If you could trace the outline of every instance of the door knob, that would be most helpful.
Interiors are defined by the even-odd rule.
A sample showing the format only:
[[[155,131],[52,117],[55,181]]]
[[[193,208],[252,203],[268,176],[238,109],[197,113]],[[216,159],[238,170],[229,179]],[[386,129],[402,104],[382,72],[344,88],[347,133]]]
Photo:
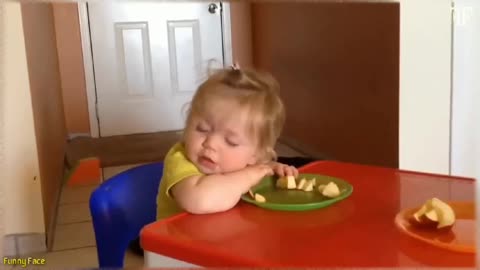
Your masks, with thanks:
[[[216,12],[216,11],[218,8],[217,4],[213,3],[211,3],[210,5],[209,3],[208,10],[211,14],[217,13]]]

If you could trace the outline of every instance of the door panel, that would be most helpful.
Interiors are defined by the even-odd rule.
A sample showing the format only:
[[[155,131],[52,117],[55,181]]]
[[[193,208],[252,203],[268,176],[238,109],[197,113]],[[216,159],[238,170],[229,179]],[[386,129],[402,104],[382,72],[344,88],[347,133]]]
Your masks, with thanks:
[[[120,135],[175,130],[184,128],[185,106],[191,99],[197,88],[206,78],[208,68],[219,68],[223,66],[221,17],[219,11],[211,14],[208,10],[208,3],[130,2],[96,2],[88,4],[97,97],[100,132],[101,136]]]

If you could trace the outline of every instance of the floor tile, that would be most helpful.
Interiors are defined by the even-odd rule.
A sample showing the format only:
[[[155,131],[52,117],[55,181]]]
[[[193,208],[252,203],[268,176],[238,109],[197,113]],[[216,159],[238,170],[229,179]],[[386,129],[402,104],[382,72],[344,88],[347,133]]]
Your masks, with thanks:
[[[56,228],[53,250],[58,251],[68,249],[88,247],[95,246],[96,244],[93,226],[91,222],[82,222],[80,223],[76,223],[60,225],[57,225]]]
[[[130,268],[143,267],[144,265],[144,257],[142,256],[140,256],[134,253],[129,250],[126,251],[124,262],[124,268]]]
[[[86,203],[76,203],[60,205],[58,209],[57,221],[57,225],[65,224],[82,222],[91,221],[91,217],[90,212],[89,203],[85,202]]]
[[[131,168],[139,166],[143,164],[143,163],[139,164],[133,164],[118,166],[109,167],[103,168],[103,179],[106,180],[118,174]]]
[[[60,205],[76,203],[88,203],[91,193],[99,186],[97,185],[93,185],[89,186],[65,186],[62,191],[60,202]]]
[[[91,268],[98,268],[98,263],[97,252],[96,247],[87,247],[85,248],[73,249],[67,250],[50,252],[40,256],[39,257],[46,259],[46,268],[51,269],[56,269]]]

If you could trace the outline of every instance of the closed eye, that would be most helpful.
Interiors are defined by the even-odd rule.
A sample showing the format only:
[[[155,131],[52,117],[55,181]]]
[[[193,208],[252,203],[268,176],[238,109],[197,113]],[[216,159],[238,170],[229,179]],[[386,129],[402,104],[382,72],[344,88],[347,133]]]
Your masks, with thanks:
[[[227,138],[226,140],[225,140],[228,145],[234,147],[238,146],[239,144]]]
[[[201,132],[207,132],[210,130],[206,127],[201,125],[197,125],[196,130],[196,131]]]

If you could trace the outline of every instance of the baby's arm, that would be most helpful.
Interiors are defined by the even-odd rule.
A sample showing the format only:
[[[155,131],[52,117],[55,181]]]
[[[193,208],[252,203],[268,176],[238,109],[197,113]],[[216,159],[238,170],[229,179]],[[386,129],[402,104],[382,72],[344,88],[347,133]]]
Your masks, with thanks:
[[[235,206],[240,199],[240,197],[261,180],[265,176],[273,174],[272,166],[267,165],[256,165],[231,173],[189,177],[174,185],[171,190],[173,196],[175,200],[185,211],[195,214],[204,214],[225,211]]]

